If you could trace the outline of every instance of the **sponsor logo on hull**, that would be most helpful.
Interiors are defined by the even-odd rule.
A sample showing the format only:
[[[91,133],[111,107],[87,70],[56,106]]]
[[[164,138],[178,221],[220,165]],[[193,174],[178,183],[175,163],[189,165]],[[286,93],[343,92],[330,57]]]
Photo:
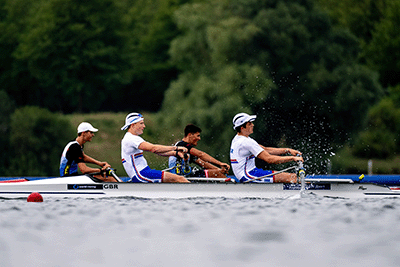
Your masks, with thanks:
[[[325,184],[320,184],[309,183],[305,184],[305,190],[331,190],[331,186],[329,183]],[[283,184],[283,190],[301,190],[301,184]]]
[[[112,189],[118,189],[118,185],[114,184],[68,184],[67,187],[68,190],[95,190]]]

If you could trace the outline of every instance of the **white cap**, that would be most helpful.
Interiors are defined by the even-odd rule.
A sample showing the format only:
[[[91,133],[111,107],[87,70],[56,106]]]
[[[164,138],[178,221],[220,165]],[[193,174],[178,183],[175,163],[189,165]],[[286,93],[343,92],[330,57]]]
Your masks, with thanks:
[[[78,133],[89,131],[93,132],[97,132],[99,130],[95,128],[89,123],[87,122],[83,122],[78,126],[77,131],[78,129]]]
[[[131,113],[127,115],[125,121],[125,125],[120,129],[122,130],[126,130],[132,124],[142,121],[144,119],[142,115],[139,113]]]
[[[239,126],[243,125],[244,123],[251,122],[255,120],[257,116],[255,115],[249,115],[246,113],[239,113],[234,116],[233,121],[234,129]]]

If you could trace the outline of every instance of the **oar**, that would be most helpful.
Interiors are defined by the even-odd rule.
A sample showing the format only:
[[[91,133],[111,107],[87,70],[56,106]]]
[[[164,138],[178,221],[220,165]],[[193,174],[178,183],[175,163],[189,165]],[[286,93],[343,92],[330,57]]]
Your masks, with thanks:
[[[167,171],[171,170],[175,168],[175,166],[161,170],[163,171]]]
[[[295,167],[297,166],[294,166],[287,168],[267,175],[255,178],[242,182],[244,183],[248,183],[253,181],[262,179],[273,176],[280,173],[285,172],[289,170],[297,168]]]
[[[192,181],[202,181],[219,182],[230,182],[233,180],[230,178],[213,178],[197,177],[185,177],[187,180]]]
[[[114,170],[111,168],[106,168],[106,170],[105,171],[109,173],[107,174],[110,174],[115,178],[117,182],[123,182],[116,174]],[[102,172],[97,172],[99,173],[90,173],[90,175],[102,175]],[[98,179],[97,177],[96,179]]]
[[[111,175],[115,178],[117,182],[123,182],[116,174],[114,170],[110,168],[105,169],[108,170]]]
[[[177,166],[173,166],[162,170],[163,171],[169,171],[175,168]],[[187,160],[188,158],[188,154],[186,153],[184,153],[185,160],[186,160]],[[187,164],[186,161],[185,161],[184,165],[184,169],[185,169],[189,166],[185,165]],[[179,157],[178,161],[180,159]]]
[[[302,161],[298,161],[298,171],[297,175],[298,177],[298,182],[300,179],[301,187],[300,193],[301,195],[305,193],[305,178],[306,174],[303,166],[303,162]]]
[[[191,169],[189,165],[188,158],[189,160],[189,155],[186,153],[184,153],[184,157],[183,168],[184,166],[183,170],[185,174],[189,174],[191,171]]]

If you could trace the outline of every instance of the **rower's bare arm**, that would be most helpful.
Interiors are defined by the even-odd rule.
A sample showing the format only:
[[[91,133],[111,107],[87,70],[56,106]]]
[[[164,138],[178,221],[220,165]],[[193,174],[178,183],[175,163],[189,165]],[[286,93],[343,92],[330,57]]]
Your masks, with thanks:
[[[279,164],[294,161],[303,161],[303,159],[302,157],[290,156],[282,156],[272,155],[266,151],[264,150],[256,157],[259,158],[263,160],[268,163],[273,164]]]
[[[172,156],[176,156],[176,151],[168,151],[170,152],[160,153],[156,153],[160,156],[164,156],[167,157]]]
[[[292,149],[288,148],[288,153],[289,153],[294,156],[302,155],[303,154],[299,151]]]
[[[187,148],[183,147],[159,145],[160,144],[153,144],[145,141],[140,144],[138,148],[144,151],[148,151],[159,155],[167,155],[166,153],[172,152],[170,155],[172,156],[175,151],[176,153],[176,150],[181,151],[185,153],[187,152]]]
[[[204,161],[200,159],[198,159],[194,162],[197,164],[201,167],[205,169],[217,169],[219,168],[214,165],[210,163]]]
[[[96,168],[92,168],[87,166],[86,164],[81,162],[82,163],[78,163],[78,167],[82,173],[83,174],[93,174],[100,173],[100,169]],[[98,175],[94,175],[94,177],[103,181],[104,182],[118,182],[115,178],[104,173]],[[101,169],[105,170],[105,166]]]
[[[102,162],[95,159],[89,156],[84,153],[83,154],[83,158],[84,162],[89,163],[91,163],[99,166],[103,168],[101,169],[105,169],[111,167],[111,165],[106,162]]]
[[[219,161],[208,154],[195,148],[193,148],[190,150],[190,154],[196,156],[204,162],[207,162],[225,169],[229,170],[230,166],[227,164]]]
[[[97,168],[92,168],[86,165],[85,163],[81,162],[82,163],[78,163],[78,168],[80,169],[81,173],[85,174],[94,173],[98,173],[99,171],[99,169]]]
[[[267,147],[260,145],[265,151],[272,155],[276,155],[291,154],[293,156],[301,155],[302,153],[299,151],[293,149],[287,148],[281,148]]]

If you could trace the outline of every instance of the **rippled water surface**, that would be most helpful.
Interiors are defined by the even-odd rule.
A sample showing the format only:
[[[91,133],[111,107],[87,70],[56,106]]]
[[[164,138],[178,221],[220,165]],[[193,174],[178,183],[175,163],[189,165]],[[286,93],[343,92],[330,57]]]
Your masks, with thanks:
[[[42,203],[29,203],[22,199],[16,200],[0,199],[0,252],[1,266],[188,266],[400,266],[400,199],[386,199],[358,200],[318,198],[272,199],[217,199],[199,198],[178,200],[170,199],[151,200],[126,198],[104,199],[47,199]]]

